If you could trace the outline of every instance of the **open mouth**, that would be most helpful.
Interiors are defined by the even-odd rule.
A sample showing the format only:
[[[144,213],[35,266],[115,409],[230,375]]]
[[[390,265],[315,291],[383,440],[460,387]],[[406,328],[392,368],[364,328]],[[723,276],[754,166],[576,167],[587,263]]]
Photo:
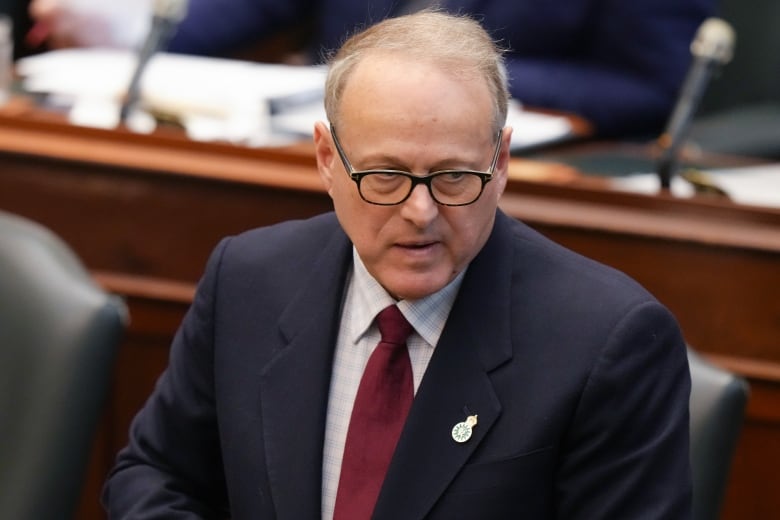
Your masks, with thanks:
[[[406,249],[419,250],[425,249],[433,246],[438,243],[434,241],[429,242],[409,243],[405,243],[399,244],[399,246]]]

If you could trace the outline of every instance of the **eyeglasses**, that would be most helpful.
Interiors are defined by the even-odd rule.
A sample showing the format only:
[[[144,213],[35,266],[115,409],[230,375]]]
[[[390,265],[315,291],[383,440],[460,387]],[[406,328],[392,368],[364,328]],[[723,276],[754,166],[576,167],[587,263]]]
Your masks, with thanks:
[[[426,185],[433,200],[440,205],[451,206],[464,206],[474,203],[482,194],[485,184],[492,179],[499,155],[503,130],[498,132],[496,148],[488,171],[458,170],[451,169],[437,171],[424,176],[419,176],[403,171],[388,169],[355,171],[345,154],[336,134],[335,128],[331,125],[330,130],[337,151],[345,169],[352,180],[356,183],[361,198],[371,204],[387,206],[400,204],[407,200],[416,186],[420,184]]]

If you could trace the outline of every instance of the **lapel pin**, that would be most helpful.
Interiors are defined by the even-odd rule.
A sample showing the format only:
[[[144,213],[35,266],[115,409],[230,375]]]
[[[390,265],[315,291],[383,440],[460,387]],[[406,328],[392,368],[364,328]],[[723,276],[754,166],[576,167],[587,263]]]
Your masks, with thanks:
[[[463,443],[467,441],[472,437],[473,429],[477,424],[477,415],[469,415],[465,421],[457,423],[453,428],[451,433],[453,440],[459,443]]]

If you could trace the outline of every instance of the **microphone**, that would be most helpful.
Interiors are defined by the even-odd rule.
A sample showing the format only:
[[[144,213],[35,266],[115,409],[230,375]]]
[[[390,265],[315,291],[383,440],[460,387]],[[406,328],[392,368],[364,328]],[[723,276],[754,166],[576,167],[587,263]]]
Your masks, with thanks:
[[[166,47],[178,24],[186,14],[189,0],[152,0],[152,18],[151,25],[146,38],[138,54],[137,62],[124,100],[120,110],[120,121],[126,121],[127,117],[136,107],[140,99],[140,82],[143,74],[152,56]]]
[[[664,132],[657,140],[661,150],[658,165],[658,172],[662,190],[669,190],[672,176],[675,172],[679,149],[683,143],[696,110],[711,77],[717,68],[729,62],[732,58],[735,41],[734,29],[726,21],[716,18],[708,18],[700,26],[691,45],[691,52],[694,58],[683,84],[680,95]]]

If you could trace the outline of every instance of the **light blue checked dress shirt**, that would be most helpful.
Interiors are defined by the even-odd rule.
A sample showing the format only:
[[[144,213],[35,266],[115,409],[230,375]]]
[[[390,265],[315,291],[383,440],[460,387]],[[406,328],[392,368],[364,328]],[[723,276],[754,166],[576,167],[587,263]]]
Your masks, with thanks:
[[[413,373],[414,389],[416,393],[448,317],[462,280],[465,270],[449,284],[438,292],[419,300],[403,300],[396,302],[368,272],[353,247],[353,269],[347,281],[341,321],[337,342],[328,404],[323,459],[322,520],[332,520],[343,453],[353,405],[364,369],[370,356],[380,339],[380,334],[374,320],[377,314],[387,306],[396,304],[414,329],[407,342]]]

